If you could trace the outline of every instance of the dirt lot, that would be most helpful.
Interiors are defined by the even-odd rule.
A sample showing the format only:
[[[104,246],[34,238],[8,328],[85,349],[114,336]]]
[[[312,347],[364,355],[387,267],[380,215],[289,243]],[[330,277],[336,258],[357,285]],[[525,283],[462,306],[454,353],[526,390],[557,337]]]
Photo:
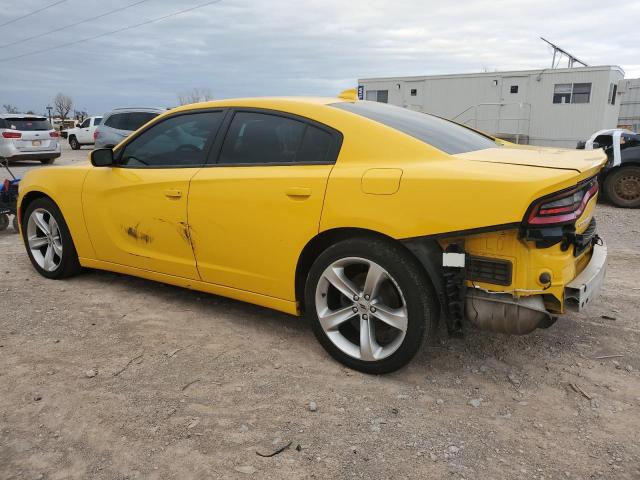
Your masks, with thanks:
[[[568,315],[551,328],[521,338],[472,331],[463,339],[433,338],[407,369],[382,377],[367,376],[345,369],[328,357],[317,343],[305,321],[246,304],[111,273],[91,271],[67,281],[49,281],[35,274],[16,234],[0,232],[0,479],[382,478],[555,479],[640,479],[640,324],[640,212],[598,206],[599,230],[609,243],[609,274],[602,296],[585,315]],[[64,153],[62,164],[85,157],[85,151]],[[270,454],[291,442],[290,447],[272,458],[255,453]]]

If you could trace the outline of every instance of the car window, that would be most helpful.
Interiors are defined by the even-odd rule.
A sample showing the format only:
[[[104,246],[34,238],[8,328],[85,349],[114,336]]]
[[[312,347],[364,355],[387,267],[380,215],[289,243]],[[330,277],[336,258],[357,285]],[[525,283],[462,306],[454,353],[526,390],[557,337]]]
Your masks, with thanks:
[[[399,107],[382,103],[366,101],[359,101],[354,103],[344,102],[332,104],[332,106],[367,118],[402,132],[449,154],[465,153],[472,151],[499,147],[499,145],[489,137],[445,119]]]
[[[97,126],[101,124],[102,118],[103,117],[95,117],[94,120],[94,126]]]
[[[122,116],[122,114],[112,114],[105,120],[104,125],[115,129],[119,129],[120,119]]]
[[[88,118],[87,118],[80,124],[80,128],[85,128],[89,127],[90,123],[90,119]]]
[[[126,145],[118,163],[123,166],[144,167],[191,166],[204,164],[206,160],[207,147],[216,135],[222,121],[223,113],[220,111],[185,114],[168,118],[150,127]]]
[[[159,115],[158,113],[144,112],[131,112],[122,114],[120,121],[119,129],[126,130],[134,131],[136,130],[149,121]]]
[[[263,164],[314,163],[330,161],[335,142],[333,136],[328,132],[304,122],[282,116],[264,113],[250,112],[237,112],[234,116],[224,141],[220,155],[219,164]]]
[[[17,117],[13,118],[6,118],[4,122],[5,125],[4,128],[15,130],[26,131],[45,131],[53,129],[50,123],[46,118],[22,118]]]

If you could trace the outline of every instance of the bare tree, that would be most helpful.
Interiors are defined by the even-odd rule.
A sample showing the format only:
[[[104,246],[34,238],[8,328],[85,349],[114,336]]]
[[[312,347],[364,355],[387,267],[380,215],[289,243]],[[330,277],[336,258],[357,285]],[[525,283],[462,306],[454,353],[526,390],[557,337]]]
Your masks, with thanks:
[[[4,104],[3,107],[6,113],[10,114],[14,114],[19,113],[18,109],[15,105],[9,104]]]
[[[62,93],[58,93],[54,99],[54,109],[57,115],[59,115],[63,121],[64,121],[69,113],[73,106],[73,102],[72,98]]]
[[[206,88],[193,88],[192,90],[178,94],[178,101],[180,105],[202,102],[211,100],[213,97],[210,89]]]

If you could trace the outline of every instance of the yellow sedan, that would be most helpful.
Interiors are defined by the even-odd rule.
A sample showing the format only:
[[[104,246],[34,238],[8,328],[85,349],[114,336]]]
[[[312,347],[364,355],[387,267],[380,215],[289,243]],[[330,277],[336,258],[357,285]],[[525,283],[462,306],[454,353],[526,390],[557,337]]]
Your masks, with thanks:
[[[597,195],[596,176],[607,159],[601,151],[545,149],[508,144],[446,120],[384,104],[340,98],[261,98],[216,101],[178,107],[155,118],[113,149],[94,149],[87,164],[31,170],[21,182],[19,203],[20,223],[26,250],[36,270],[47,278],[60,279],[80,272],[83,267],[113,271],[233,298],[297,315],[306,314],[319,341],[334,358],[355,369],[371,373],[390,372],[406,364],[441,320],[451,335],[461,335],[469,324],[499,332],[521,334],[550,325],[566,310],[581,310],[596,296],[604,277],[606,248],[597,234],[593,212]]]

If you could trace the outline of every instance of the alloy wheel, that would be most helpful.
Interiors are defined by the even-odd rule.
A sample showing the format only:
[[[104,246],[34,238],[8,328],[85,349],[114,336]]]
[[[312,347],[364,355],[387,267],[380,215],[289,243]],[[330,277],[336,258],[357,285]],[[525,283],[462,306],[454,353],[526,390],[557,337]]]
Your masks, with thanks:
[[[26,233],[28,246],[35,261],[39,267],[46,271],[51,272],[56,270],[61,265],[63,252],[62,241],[59,226],[53,215],[48,211],[42,208],[37,208],[31,214],[28,219]]]
[[[408,328],[408,311],[405,299],[397,283],[387,271],[375,262],[360,257],[349,257],[335,261],[324,270],[316,286],[315,301],[317,315],[322,329],[331,342],[344,353],[354,358],[365,361],[377,361],[387,358],[397,351],[402,344]]]

